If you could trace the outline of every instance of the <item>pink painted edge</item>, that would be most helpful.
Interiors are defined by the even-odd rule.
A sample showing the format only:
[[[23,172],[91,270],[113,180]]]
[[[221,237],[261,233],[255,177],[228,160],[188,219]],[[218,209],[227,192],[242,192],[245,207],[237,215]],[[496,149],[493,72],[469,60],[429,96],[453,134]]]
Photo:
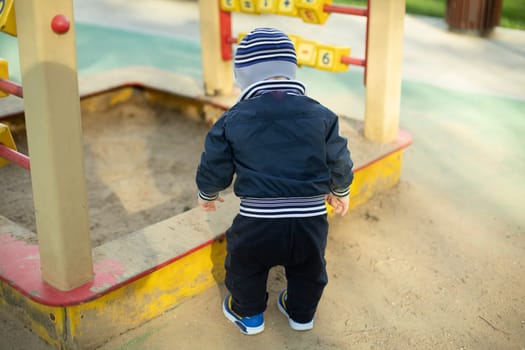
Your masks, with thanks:
[[[371,161],[360,166],[355,168],[354,171],[355,172],[359,171],[380,161],[385,158],[411,145],[413,141],[412,135],[403,130],[399,130],[398,137],[397,141],[391,142],[394,148],[381,156]]]
[[[164,267],[224,238],[223,234],[167,261],[144,271],[128,279],[119,282],[119,277],[125,272],[124,264],[114,259],[105,259],[94,264],[95,275],[93,280],[75,289],[68,291],[60,291],[43,281],[40,269],[40,259],[37,245],[28,244],[24,241],[19,240],[8,234],[0,233],[0,280],[35,302],[48,306],[62,307],[76,305],[90,301],[127,285]]]

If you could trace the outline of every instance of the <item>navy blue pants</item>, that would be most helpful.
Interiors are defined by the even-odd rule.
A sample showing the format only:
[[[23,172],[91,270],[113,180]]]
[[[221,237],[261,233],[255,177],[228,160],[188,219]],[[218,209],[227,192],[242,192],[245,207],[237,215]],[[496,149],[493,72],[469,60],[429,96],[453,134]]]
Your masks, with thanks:
[[[324,256],[327,241],[328,225],[326,215],[302,218],[259,219],[237,215],[230,228],[226,231],[227,249],[227,255],[225,260],[226,276],[225,283],[233,298],[233,310],[241,316],[250,316],[264,312],[266,308],[267,294],[267,280],[269,271],[273,266],[283,265],[286,273],[288,294],[286,303],[289,315],[294,321],[302,323],[309,322],[313,317],[324,288],[328,281]]]

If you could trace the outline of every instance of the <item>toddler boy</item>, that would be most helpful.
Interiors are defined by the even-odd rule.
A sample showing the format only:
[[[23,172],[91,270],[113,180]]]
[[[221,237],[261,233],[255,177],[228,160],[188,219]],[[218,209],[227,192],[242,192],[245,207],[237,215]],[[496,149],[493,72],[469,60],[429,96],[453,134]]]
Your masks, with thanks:
[[[345,215],[348,209],[349,187],[353,179],[352,163],[345,138],[339,135],[338,116],[318,102],[305,95],[305,86],[295,79],[297,61],[294,46],[286,34],[274,28],[257,28],[244,37],[237,47],[234,64],[235,79],[242,89],[238,102],[221,116],[208,133],[196,178],[199,194],[199,206],[206,211],[216,210],[215,201],[224,201],[218,193],[231,185],[235,174],[234,192],[241,200],[239,213],[226,233],[227,251],[225,262],[226,274],[225,283],[230,293],[223,302],[223,314],[245,334],[256,334],[264,331],[264,313],[267,301],[266,287],[269,270],[276,265],[284,266],[288,287],[280,293],[277,303],[279,309],[288,319],[293,330],[308,330],[313,327],[314,315],[327,280],[324,256],[328,231],[326,200],[334,207],[337,214]]]

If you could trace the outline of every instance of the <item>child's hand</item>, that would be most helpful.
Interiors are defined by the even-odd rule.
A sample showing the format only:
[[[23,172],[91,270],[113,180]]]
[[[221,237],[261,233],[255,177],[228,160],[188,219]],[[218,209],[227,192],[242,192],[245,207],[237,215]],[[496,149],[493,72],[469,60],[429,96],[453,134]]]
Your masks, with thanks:
[[[334,208],[334,213],[338,214],[342,216],[346,215],[347,212],[349,207],[349,196],[342,197],[338,197],[332,194],[328,194],[326,198],[327,202]]]
[[[216,200],[212,201],[207,201],[200,198],[199,197],[198,203],[200,208],[205,211],[207,212],[216,211],[216,206],[215,201],[224,202],[224,200],[220,195]]]

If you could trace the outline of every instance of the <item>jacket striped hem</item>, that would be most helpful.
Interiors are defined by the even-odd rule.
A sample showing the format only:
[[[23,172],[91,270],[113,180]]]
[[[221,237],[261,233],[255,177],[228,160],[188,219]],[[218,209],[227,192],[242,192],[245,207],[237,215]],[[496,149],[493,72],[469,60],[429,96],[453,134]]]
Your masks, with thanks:
[[[318,195],[320,196],[308,197],[272,198],[241,198],[240,209],[240,215],[248,217],[261,218],[293,218],[308,217],[324,215],[327,213],[325,201],[325,195]]]

